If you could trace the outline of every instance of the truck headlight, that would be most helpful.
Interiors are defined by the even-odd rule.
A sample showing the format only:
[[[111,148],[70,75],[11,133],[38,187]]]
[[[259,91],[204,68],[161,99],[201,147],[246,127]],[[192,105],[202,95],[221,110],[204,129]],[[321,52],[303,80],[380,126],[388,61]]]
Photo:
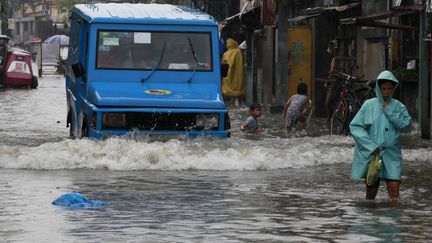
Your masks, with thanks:
[[[124,128],[126,124],[126,117],[124,113],[104,113],[103,116],[102,123],[102,127],[105,128]]]
[[[219,121],[219,116],[216,114],[201,114],[196,116],[196,129],[199,130],[203,130],[218,129]]]

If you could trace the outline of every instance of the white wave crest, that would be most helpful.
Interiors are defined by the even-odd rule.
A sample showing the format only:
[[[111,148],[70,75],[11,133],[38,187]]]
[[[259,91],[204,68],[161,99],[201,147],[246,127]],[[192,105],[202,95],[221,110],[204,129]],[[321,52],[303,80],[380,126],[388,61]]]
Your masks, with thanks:
[[[286,168],[294,168],[326,164],[345,163],[351,163],[354,143],[351,137],[323,136],[321,137],[283,138],[269,138],[253,140],[240,138],[221,139],[203,138],[189,140],[173,139],[163,142],[156,142],[142,141],[113,138],[102,141],[94,141],[85,139],[79,140],[68,140],[52,143],[46,143],[36,147],[0,145],[0,168],[17,169],[81,169],[79,168],[118,170],[124,171],[131,170],[270,170]],[[404,151],[405,160],[425,160],[431,157],[432,152],[425,149],[409,150]]]

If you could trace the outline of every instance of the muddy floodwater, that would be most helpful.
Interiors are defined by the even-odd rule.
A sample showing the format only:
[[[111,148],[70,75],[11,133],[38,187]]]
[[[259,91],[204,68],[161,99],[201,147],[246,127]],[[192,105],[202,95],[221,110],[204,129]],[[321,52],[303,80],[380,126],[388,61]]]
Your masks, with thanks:
[[[226,140],[211,138],[188,139],[184,137],[158,138],[135,135],[125,138],[115,138],[99,141],[69,139],[66,124],[66,102],[63,76],[49,75],[40,78],[38,89],[1,89],[0,95],[0,242],[365,242],[430,242],[432,222],[432,142],[420,139],[416,129],[402,137],[404,162],[400,204],[388,203],[385,186],[381,185],[377,200],[370,202],[364,200],[364,184],[350,179],[350,173],[354,142],[351,137],[329,136],[322,121],[314,118],[309,131],[286,135],[280,131],[283,124],[280,114],[270,114],[265,112],[259,123],[267,130],[261,135],[249,135],[241,133],[238,127],[248,114],[247,108],[235,108],[230,111],[232,122],[232,136]],[[55,206],[50,203],[64,193],[79,192],[88,198],[108,202],[106,207],[72,208]]]

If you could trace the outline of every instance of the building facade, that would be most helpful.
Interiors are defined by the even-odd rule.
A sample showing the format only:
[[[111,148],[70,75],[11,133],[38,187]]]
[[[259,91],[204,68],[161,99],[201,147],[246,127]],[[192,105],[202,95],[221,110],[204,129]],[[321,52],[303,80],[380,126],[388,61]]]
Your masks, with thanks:
[[[430,0],[389,0],[385,1],[365,0],[307,0],[303,1],[289,0],[261,0],[259,1],[242,1],[243,4],[257,3],[252,8],[228,19],[225,24],[231,26],[234,32],[243,31],[248,44],[246,63],[247,81],[246,99],[249,103],[256,102],[265,104],[277,111],[295,91],[296,86],[300,81],[309,84],[314,110],[314,116],[319,117],[326,117],[325,101],[326,91],[324,84],[328,78],[331,57],[326,52],[331,41],[336,47],[337,70],[365,80],[374,81],[380,72],[385,69],[393,71],[400,81],[400,85],[394,96],[405,104],[416,121],[420,124],[422,137],[431,138],[431,92],[432,68],[430,59],[432,34],[430,17],[432,10]]]

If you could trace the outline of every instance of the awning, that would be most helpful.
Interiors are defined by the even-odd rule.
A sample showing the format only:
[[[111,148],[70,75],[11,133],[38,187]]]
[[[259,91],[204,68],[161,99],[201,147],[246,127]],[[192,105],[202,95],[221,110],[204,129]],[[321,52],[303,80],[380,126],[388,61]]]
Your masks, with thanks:
[[[304,20],[310,18],[316,17],[322,14],[314,14],[312,15],[300,15],[293,18],[288,19],[288,22],[296,22]]]
[[[233,23],[240,22],[243,27],[248,29],[252,29],[259,28],[260,26],[260,7],[254,7],[241,13],[241,12],[227,18],[221,23],[224,25],[229,25]]]
[[[299,11],[301,15],[291,18],[288,19],[288,22],[296,22],[304,20],[310,18],[316,17],[327,11],[335,11],[340,12],[345,11],[360,5],[360,3],[349,3],[351,4],[347,4],[338,6],[318,7],[313,8],[309,8],[302,10]]]
[[[54,23],[52,24],[54,28],[59,29],[64,29],[65,28],[65,24],[63,23]]]
[[[260,7],[255,7],[244,11],[243,13],[241,12],[238,13],[232,16],[225,18],[226,19],[222,22],[229,23],[239,19],[243,16],[247,16],[253,14],[255,12],[260,10]]]
[[[393,29],[414,30],[418,30],[418,27],[414,26],[402,25],[378,21],[384,19],[391,17],[396,17],[409,14],[417,13],[424,10],[424,5],[418,5],[403,6],[395,7],[390,10],[372,14],[367,16],[358,16],[349,18],[341,19],[340,22],[342,24],[354,24],[363,26],[367,26],[385,28]]]
[[[360,5],[360,3],[351,3],[349,4],[348,4],[337,6],[318,7],[312,8],[308,8],[300,11],[301,14],[310,14],[323,13],[321,12],[336,10],[334,11],[340,12],[345,11]]]

